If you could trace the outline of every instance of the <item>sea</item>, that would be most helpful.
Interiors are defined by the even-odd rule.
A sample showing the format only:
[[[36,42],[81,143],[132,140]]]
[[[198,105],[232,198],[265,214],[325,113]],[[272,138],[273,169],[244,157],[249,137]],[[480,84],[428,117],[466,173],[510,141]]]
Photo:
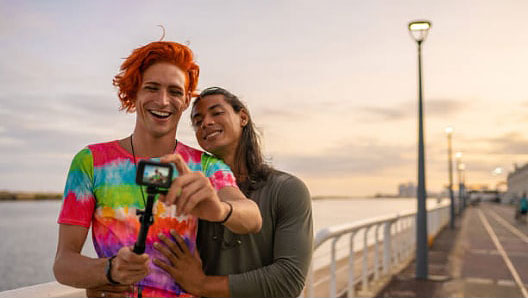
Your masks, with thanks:
[[[0,203],[0,257],[1,261],[0,272],[0,291],[38,284],[54,280],[52,267],[57,245],[58,231],[57,219],[61,204],[61,201],[5,201]],[[314,228],[314,233],[326,227],[384,215],[394,214],[416,209],[416,199],[410,198],[333,198],[331,199],[320,199],[312,201]],[[91,239],[91,230],[81,253],[91,257],[96,256]],[[436,199],[428,199],[428,206],[441,203]]]

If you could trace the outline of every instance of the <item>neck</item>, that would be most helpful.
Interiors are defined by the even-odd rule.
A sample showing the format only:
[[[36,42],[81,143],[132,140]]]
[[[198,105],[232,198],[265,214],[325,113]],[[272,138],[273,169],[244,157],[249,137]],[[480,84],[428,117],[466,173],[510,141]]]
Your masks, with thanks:
[[[167,154],[172,153],[176,145],[175,134],[168,134],[161,137],[157,137],[147,134],[142,133],[136,129],[131,137],[133,142],[135,156],[150,157],[160,157]]]
[[[225,163],[229,166],[235,175],[237,181],[242,182],[246,181],[247,179],[247,166],[244,158],[237,160],[236,155],[236,150],[231,150],[219,158],[222,158]]]

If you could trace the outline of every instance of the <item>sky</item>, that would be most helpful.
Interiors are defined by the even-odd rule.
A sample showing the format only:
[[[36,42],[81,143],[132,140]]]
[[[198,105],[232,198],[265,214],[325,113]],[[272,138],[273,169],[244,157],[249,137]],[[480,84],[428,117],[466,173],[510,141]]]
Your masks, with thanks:
[[[528,0],[469,0],[273,1],[12,1],[0,0],[0,177],[0,190],[62,192],[72,157],[86,145],[123,138],[132,132],[136,116],[119,110],[119,103],[112,80],[123,60],[133,49],[161,38],[160,24],[166,28],[165,39],[189,44],[201,68],[199,87],[222,86],[240,97],[248,106],[261,133],[266,157],[275,168],[295,174],[305,182],[313,195],[368,196],[377,193],[395,193],[399,183],[417,181],[417,48],[407,29],[408,21],[427,18],[433,24],[423,48],[424,111],[426,152],[426,185],[429,191],[440,191],[448,183],[446,126],[453,126],[453,151],[463,151],[462,161],[466,166],[466,183],[487,184],[493,189],[516,165],[527,163],[528,134],[528,90],[526,82],[528,77]],[[182,142],[197,147],[187,111],[180,122],[177,137]],[[496,167],[504,168],[503,174],[491,175]]]

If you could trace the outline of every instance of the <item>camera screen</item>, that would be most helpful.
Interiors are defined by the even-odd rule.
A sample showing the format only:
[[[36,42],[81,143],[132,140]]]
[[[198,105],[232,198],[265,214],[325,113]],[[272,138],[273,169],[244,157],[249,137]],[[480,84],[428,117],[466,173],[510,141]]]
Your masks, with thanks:
[[[172,165],[167,163],[161,163],[156,161],[150,160],[140,160],[138,164],[138,169],[136,175],[136,184],[160,188],[169,188],[172,182],[172,178],[174,169]]]
[[[147,164],[144,169],[143,177],[143,181],[148,184],[155,185],[167,185],[167,184],[169,180],[169,168],[155,165]]]

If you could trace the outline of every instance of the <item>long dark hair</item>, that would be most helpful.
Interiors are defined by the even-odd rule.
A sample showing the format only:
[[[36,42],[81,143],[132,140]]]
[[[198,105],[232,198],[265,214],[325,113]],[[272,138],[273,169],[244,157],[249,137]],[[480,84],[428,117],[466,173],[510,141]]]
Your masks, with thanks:
[[[239,99],[238,97],[225,89],[218,87],[211,87],[203,90],[193,103],[193,109],[202,98],[209,95],[222,95],[226,103],[230,105],[237,114],[244,110],[248,116],[248,123],[243,127],[241,137],[238,143],[235,155],[235,161],[234,169],[235,173],[241,174],[242,166],[242,160],[245,161],[248,176],[246,182],[238,185],[245,191],[251,191],[260,188],[267,179],[272,171],[272,168],[264,160],[260,146],[260,139],[248,109]]]

